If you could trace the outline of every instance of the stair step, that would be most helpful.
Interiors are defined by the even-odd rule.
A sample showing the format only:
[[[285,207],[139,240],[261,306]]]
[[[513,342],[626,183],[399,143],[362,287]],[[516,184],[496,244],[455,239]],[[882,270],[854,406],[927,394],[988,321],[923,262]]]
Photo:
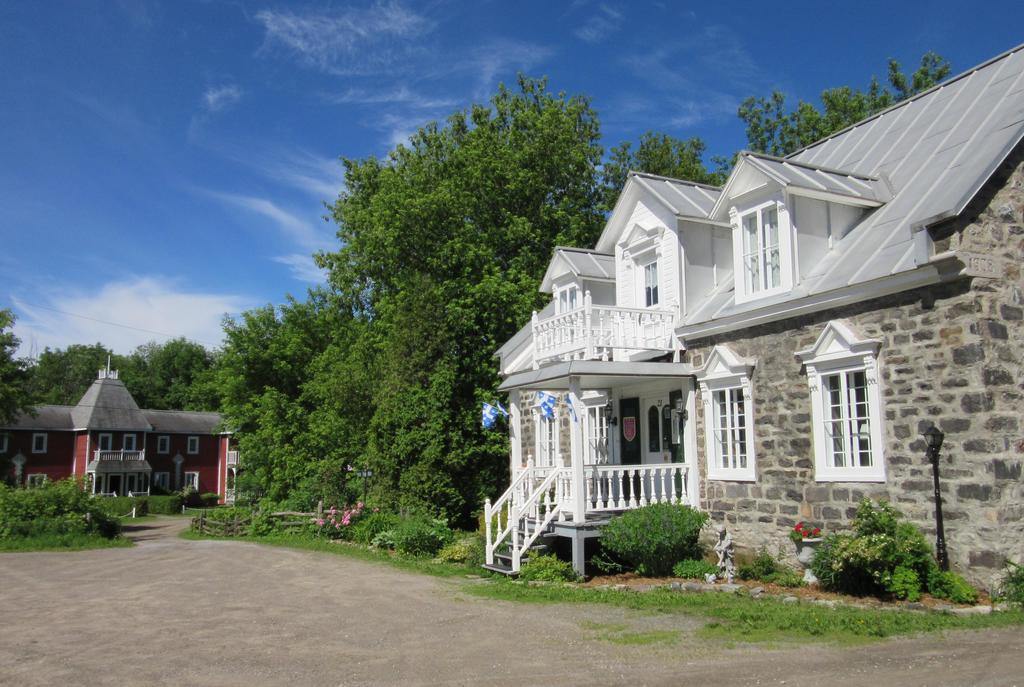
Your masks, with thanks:
[[[484,563],[482,567],[487,570],[508,576],[513,576],[518,573],[513,572],[510,566],[501,565],[497,563],[491,564]]]

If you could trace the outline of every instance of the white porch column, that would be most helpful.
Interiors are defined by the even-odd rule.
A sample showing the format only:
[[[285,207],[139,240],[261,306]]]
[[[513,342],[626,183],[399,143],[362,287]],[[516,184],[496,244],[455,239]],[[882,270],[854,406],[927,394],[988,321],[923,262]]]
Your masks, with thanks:
[[[568,398],[576,417],[576,422],[570,422],[571,473],[572,477],[572,509],[574,522],[581,523],[585,522],[586,506],[585,481],[584,459],[586,438],[583,433],[585,408],[580,398],[581,394],[578,377],[570,377]]]
[[[509,391],[509,424],[510,446],[510,479],[514,481],[522,469],[522,434],[520,404],[520,392],[517,388]]]

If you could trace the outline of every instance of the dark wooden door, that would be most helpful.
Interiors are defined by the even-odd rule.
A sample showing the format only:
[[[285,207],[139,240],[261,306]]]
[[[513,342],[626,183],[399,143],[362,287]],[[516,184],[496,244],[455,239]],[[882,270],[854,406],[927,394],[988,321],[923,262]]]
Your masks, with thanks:
[[[639,398],[622,398],[620,402],[620,415],[619,422],[621,445],[621,463],[632,465],[641,464],[641,433],[640,402]]]

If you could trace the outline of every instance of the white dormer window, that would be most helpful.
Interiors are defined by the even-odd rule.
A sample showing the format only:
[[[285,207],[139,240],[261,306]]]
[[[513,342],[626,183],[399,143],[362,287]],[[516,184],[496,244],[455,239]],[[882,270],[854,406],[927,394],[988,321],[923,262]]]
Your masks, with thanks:
[[[776,197],[767,202],[744,208],[731,210],[736,281],[736,302],[741,303],[772,294],[790,290],[794,282],[791,255],[791,224],[786,205]]]
[[[578,288],[574,283],[565,287],[558,289],[556,293],[556,311],[558,314],[567,313],[577,308],[579,302]]]
[[[743,238],[743,255],[744,275],[747,293],[751,294],[775,289],[781,286],[780,251],[778,216],[777,208],[773,204],[753,211],[742,216]]]
[[[728,481],[752,481],[756,480],[753,434],[753,407],[750,383],[750,375],[754,366],[752,361],[739,358],[728,346],[716,346],[710,354],[706,363],[697,375],[704,407],[704,419],[705,447],[709,479]]]
[[[644,284],[644,300],[646,308],[658,305],[659,299],[658,264],[656,260],[643,266]]]
[[[796,353],[798,360],[805,365],[811,400],[815,458],[815,477],[817,481],[885,482],[885,475],[881,425],[882,419],[877,357],[880,341],[862,338],[844,321],[838,320],[829,323],[812,348]]]

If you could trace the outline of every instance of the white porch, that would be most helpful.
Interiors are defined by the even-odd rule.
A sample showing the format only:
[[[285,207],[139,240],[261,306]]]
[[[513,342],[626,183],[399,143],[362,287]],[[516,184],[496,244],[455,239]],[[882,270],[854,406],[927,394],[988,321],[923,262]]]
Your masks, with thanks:
[[[499,498],[484,503],[488,566],[498,569],[497,559],[504,559],[506,572],[519,572],[524,556],[539,539],[555,535],[571,537],[573,544],[573,565],[578,572],[584,573],[584,539],[600,535],[600,526],[621,512],[657,503],[696,505],[695,437],[689,420],[694,410],[693,369],[682,363],[632,363],[605,361],[570,361],[512,375],[500,388],[509,392],[511,485]],[[521,401],[524,393],[541,390],[560,395],[562,409],[572,420],[544,420],[533,406],[524,408]],[[523,446],[523,417],[533,425],[534,441],[531,446]],[[568,430],[568,443],[559,435]]]
[[[111,451],[95,450],[86,470],[87,475],[91,477],[93,494],[118,496],[123,495],[149,495],[152,469],[145,457],[145,451]]]

